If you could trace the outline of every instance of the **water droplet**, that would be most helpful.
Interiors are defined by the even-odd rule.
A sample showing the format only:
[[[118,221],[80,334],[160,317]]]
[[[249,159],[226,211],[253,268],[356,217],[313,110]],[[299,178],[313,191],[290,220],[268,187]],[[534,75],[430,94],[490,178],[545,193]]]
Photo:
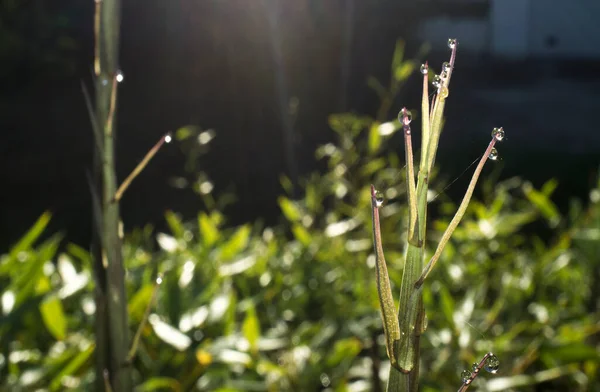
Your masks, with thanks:
[[[445,86],[441,86],[439,93],[440,97],[444,99],[446,99],[448,97],[449,93],[449,89]]]
[[[410,111],[405,108],[404,108],[399,112],[398,117],[399,122],[404,125],[408,125],[411,123],[412,119],[412,115]]]
[[[119,70],[117,73],[116,77],[116,81],[119,83],[123,82],[124,78],[124,77],[123,73]]]
[[[471,367],[472,371],[473,372],[477,372],[478,370],[478,365],[477,363],[473,363]]]
[[[452,68],[449,62],[444,62],[442,66],[442,71],[445,72],[449,72],[451,69]]]
[[[470,383],[470,378],[472,374],[469,370],[463,370],[460,375],[461,379],[462,379],[463,383]]]
[[[172,135],[169,133],[164,136],[164,139],[166,143],[170,143],[172,140]]]
[[[498,127],[500,128],[493,128],[492,135],[496,140],[497,141],[501,141],[504,139],[505,133],[502,127]]]
[[[421,74],[425,75],[428,74],[428,65],[426,64],[422,64],[420,68],[420,70]]]
[[[446,71],[442,71],[442,73],[440,75],[441,79],[445,80],[448,79],[449,73]]]
[[[103,78],[101,82],[101,83],[103,86],[107,86],[108,84],[108,80],[105,78]]]
[[[161,285],[163,281],[163,277],[162,274],[159,274],[156,279],[156,283],[157,285]]]
[[[455,49],[457,45],[458,42],[457,39],[453,38],[449,38],[448,41],[448,47],[451,49]]]
[[[322,384],[324,387],[328,387],[331,383],[331,381],[328,375],[324,373],[323,372],[320,376],[320,380]]]
[[[498,158],[498,151],[494,148],[493,147],[488,157],[491,160],[497,160]]]
[[[376,191],[375,195],[376,207],[380,207],[382,206],[384,202],[384,198],[382,193],[378,191]]]
[[[484,368],[486,371],[494,374],[498,372],[500,362],[497,356],[491,353],[490,353],[485,363]]]
[[[439,75],[435,75],[433,80],[432,83],[434,87],[439,88],[440,86],[442,81],[440,76]]]

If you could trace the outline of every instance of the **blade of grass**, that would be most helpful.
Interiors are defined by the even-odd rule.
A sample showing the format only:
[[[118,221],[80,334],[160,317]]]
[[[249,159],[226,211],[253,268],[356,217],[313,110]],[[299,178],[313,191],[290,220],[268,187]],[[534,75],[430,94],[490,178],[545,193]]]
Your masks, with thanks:
[[[155,282],[154,288],[149,302],[148,303],[146,308],[142,319],[134,337],[132,345],[127,358],[126,362],[130,364],[133,360],[137,351],[142,332],[148,320],[151,310],[154,305],[159,286],[160,286],[163,280],[160,273]]]
[[[416,190],[415,186],[414,163],[412,144],[411,127],[410,129],[411,116],[410,112],[405,108],[400,111],[399,118],[400,122],[403,126],[405,146],[405,150],[407,165],[406,164],[407,172],[407,189],[409,205],[409,232],[408,236],[410,242],[413,240],[415,228],[417,220],[417,213]]]
[[[445,102],[448,95],[449,84],[455,62],[457,45],[453,45],[449,65],[448,75],[447,78],[441,80],[440,86],[438,87],[434,102],[431,118],[431,135],[429,143],[427,158],[427,171],[430,172],[434,164],[443,122],[443,114],[445,106]]]
[[[415,287],[420,287],[437,262],[445,246],[451,237],[456,228],[462,219],[465,213],[473,193],[475,187],[484,166],[496,142],[496,138],[493,137],[475,170],[463,199],[457,211],[443,235],[434,254],[426,266],[417,282],[415,283]]]
[[[397,345],[400,338],[400,330],[389,278],[382,245],[380,226],[379,208],[383,200],[377,199],[376,191],[373,185],[371,185],[372,224],[376,262],[376,279],[383,325],[386,342],[386,347],[388,355],[393,367],[397,366]]]

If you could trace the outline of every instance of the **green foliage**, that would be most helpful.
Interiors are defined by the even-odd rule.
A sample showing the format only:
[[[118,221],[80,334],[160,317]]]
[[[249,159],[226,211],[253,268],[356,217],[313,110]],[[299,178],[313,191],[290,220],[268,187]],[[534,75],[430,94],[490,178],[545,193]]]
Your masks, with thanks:
[[[157,274],[164,276],[132,363],[136,391],[308,391],[324,389],[339,391],[371,391],[388,372],[374,273],[369,184],[374,182],[387,198],[381,210],[383,239],[393,291],[397,292],[401,279],[407,229],[402,159],[396,154],[398,122],[350,114],[333,115],[329,119],[336,141],[318,148],[315,155],[328,167],[325,173],[309,175],[302,183],[303,198],[296,200],[282,194],[278,200],[282,213],[281,222],[272,228],[255,224],[228,228],[217,204],[190,222],[183,222],[175,212],[165,215],[171,232],[157,234],[157,248],[148,226],[127,234],[124,245],[131,337],[139,326],[152,299]],[[575,391],[600,390],[598,345],[600,329],[598,306],[600,279],[600,182],[585,205],[574,202],[569,215],[562,217],[550,199],[557,183],[550,181],[538,190],[516,177],[497,184],[485,183],[483,195],[471,204],[423,291],[429,326],[422,338],[421,370],[423,391],[457,390],[461,372],[491,350],[501,359],[498,375],[478,378],[473,386],[490,391],[534,391],[543,382],[546,389]],[[8,253],[0,257],[0,390],[91,390],[94,380],[94,285],[88,252],[69,243],[59,253],[60,236],[38,242],[50,216],[45,213]],[[433,213],[427,238],[435,244],[457,206],[442,194],[430,205]],[[552,239],[540,238],[529,230],[532,222],[547,223],[553,230]]]

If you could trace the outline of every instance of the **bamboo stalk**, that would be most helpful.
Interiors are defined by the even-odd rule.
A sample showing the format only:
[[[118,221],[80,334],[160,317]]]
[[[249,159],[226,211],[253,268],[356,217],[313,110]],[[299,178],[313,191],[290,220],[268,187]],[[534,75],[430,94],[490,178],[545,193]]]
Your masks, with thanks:
[[[96,319],[96,332],[101,335],[97,345],[98,351],[96,368],[98,372],[102,369],[108,373],[97,373],[97,379],[105,378],[104,382],[115,392],[132,391],[130,368],[124,365],[129,341],[127,306],[124,283],[125,272],[122,258],[121,239],[119,235],[119,205],[114,200],[116,189],[115,158],[114,151],[115,132],[114,128],[117,99],[118,54],[120,31],[120,0],[96,0],[94,25],[95,47],[94,69],[96,78],[95,118],[98,123],[98,129],[102,132],[101,157],[97,160],[96,175],[102,184],[101,197],[102,214],[101,231],[99,235],[100,249],[95,260],[97,275],[97,293],[96,300],[101,312]]]

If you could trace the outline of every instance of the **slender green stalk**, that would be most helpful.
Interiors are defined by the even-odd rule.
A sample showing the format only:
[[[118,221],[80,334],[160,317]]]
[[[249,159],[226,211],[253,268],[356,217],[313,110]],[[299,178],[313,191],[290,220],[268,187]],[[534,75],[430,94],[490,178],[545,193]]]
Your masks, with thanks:
[[[397,367],[397,347],[400,337],[400,330],[397,317],[388,273],[383,250],[381,238],[379,210],[382,200],[377,198],[376,191],[373,185],[371,186],[372,223],[376,262],[376,276],[379,299],[381,306],[381,313],[386,341],[387,354],[390,359],[392,366]]]
[[[443,116],[446,100],[449,94],[449,84],[452,73],[454,69],[456,56],[457,45],[454,45],[451,49],[451,55],[447,70],[441,72],[446,72],[447,76],[446,78],[441,78],[438,82],[436,95],[434,101],[430,122],[431,126],[429,144],[427,155],[427,171],[430,172],[433,167],[438,147],[439,139],[442,130]]]
[[[496,142],[496,138],[493,137],[479,163],[475,170],[463,199],[458,209],[443,235],[434,254],[423,271],[421,276],[415,284],[416,287],[420,287],[437,262],[445,246],[451,237],[456,228],[462,219],[465,213],[482,170]]]
[[[421,71],[423,75],[423,89],[421,107],[422,129],[422,134],[421,157],[420,166],[419,170],[422,171],[426,170],[426,165],[427,159],[423,159],[422,157],[426,157],[428,152],[430,133],[430,115],[429,92],[428,87],[429,83],[428,78],[428,64],[429,63],[425,62],[422,67]]]
[[[412,146],[412,140],[410,124],[411,120],[411,114],[405,107],[400,111],[399,120],[403,126],[405,145],[405,150],[407,165],[406,164],[407,172],[407,189],[409,209],[409,233],[408,235],[409,241],[413,241],[414,232],[417,220],[417,210],[416,193],[414,169],[414,162]]]
[[[100,247],[96,260],[97,282],[96,297],[98,313],[96,320],[96,330],[100,339],[97,345],[97,368],[106,370],[109,376],[108,383],[115,392],[132,391],[130,368],[124,365],[129,344],[127,305],[124,283],[125,274],[122,257],[121,240],[119,233],[119,205],[113,200],[116,190],[116,182],[114,148],[114,123],[117,99],[117,85],[120,20],[120,0],[96,0],[94,25],[95,39],[95,51],[94,68],[96,79],[96,101],[95,118],[98,128],[102,131],[101,158],[97,159],[96,174],[102,185],[101,198],[102,214],[101,223],[102,231],[99,235]]]

